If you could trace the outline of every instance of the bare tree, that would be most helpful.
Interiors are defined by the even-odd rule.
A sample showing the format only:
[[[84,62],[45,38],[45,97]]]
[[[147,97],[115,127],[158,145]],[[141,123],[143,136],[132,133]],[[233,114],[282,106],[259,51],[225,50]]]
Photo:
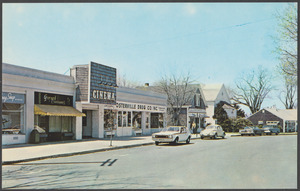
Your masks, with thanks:
[[[297,13],[298,15],[297,8],[297,4],[295,3],[291,3],[284,11],[283,13],[277,13],[277,15],[276,16],[279,22],[278,25],[278,35],[276,36],[276,40],[278,45],[276,49],[277,54],[278,53],[280,61],[279,69],[280,69],[282,75],[290,77],[287,79],[296,84],[297,79],[297,42],[298,38],[297,37],[298,32],[297,23],[298,25],[297,18],[298,20]]]
[[[236,86],[237,90],[236,89],[235,94],[232,99],[238,104],[241,104],[246,106],[250,109],[251,113],[254,113],[260,110],[262,104],[266,97],[270,92],[273,88],[271,83],[272,75],[265,69],[264,69],[260,66],[257,71],[252,70],[249,74],[242,77],[236,82]]]
[[[183,108],[183,106],[188,105],[191,103],[191,99],[192,99],[195,93],[195,89],[191,87],[192,82],[190,74],[183,76],[178,77],[174,74],[169,77],[168,76],[162,77],[162,78],[157,84],[160,90],[160,92],[165,93],[167,96],[168,110],[168,114],[170,117],[170,125],[181,125],[180,114]]]
[[[125,75],[118,74],[117,83],[118,86],[133,88],[138,87],[136,86],[140,86],[140,83],[131,81],[127,79],[129,78],[125,77],[127,76]]]
[[[280,92],[279,98],[280,100],[284,105],[286,109],[294,109],[297,105],[297,85],[293,83],[290,83],[290,79],[289,81],[288,77],[285,77],[285,89]]]

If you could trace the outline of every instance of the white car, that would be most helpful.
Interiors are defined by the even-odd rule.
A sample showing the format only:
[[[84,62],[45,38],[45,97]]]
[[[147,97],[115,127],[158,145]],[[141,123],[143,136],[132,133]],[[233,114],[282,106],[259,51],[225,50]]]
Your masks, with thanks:
[[[205,128],[205,129],[200,132],[200,136],[202,140],[205,137],[210,137],[212,140],[212,138],[216,139],[218,137],[222,137],[224,140],[225,136],[225,133],[220,125],[210,125]]]
[[[157,145],[160,143],[173,143],[178,144],[176,143],[185,141],[188,145],[190,143],[191,135],[190,130],[183,126],[170,126],[166,128],[165,128],[160,132],[152,134],[152,140],[156,142],[154,143]]]

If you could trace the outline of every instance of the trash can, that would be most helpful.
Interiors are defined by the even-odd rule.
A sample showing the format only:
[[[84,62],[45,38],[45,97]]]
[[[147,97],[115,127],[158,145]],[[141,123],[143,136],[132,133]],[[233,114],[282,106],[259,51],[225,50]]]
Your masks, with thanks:
[[[30,142],[36,144],[36,143],[40,143],[40,133],[37,131],[39,130],[33,129],[31,133],[30,134]]]

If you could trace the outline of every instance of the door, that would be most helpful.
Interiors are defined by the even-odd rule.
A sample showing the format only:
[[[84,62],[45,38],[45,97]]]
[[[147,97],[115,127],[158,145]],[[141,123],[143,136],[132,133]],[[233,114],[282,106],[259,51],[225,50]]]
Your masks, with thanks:
[[[82,137],[84,137],[88,138],[92,137],[92,111],[88,110],[83,110],[82,112],[87,116],[83,117],[82,122]]]
[[[184,127],[180,127],[179,141],[184,141],[188,138],[187,135],[188,137],[187,131],[188,130]]]

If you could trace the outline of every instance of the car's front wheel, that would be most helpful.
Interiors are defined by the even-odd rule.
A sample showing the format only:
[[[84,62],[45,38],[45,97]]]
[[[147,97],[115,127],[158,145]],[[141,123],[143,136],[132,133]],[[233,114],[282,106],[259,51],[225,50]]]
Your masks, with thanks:
[[[186,141],[187,144],[191,143],[190,142],[190,137],[188,137],[188,139]]]
[[[156,140],[155,145],[159,145],[159,142],[157,141]]]
[[[217,134],[215,134],[213,138],[216,139],[217,139]]]

